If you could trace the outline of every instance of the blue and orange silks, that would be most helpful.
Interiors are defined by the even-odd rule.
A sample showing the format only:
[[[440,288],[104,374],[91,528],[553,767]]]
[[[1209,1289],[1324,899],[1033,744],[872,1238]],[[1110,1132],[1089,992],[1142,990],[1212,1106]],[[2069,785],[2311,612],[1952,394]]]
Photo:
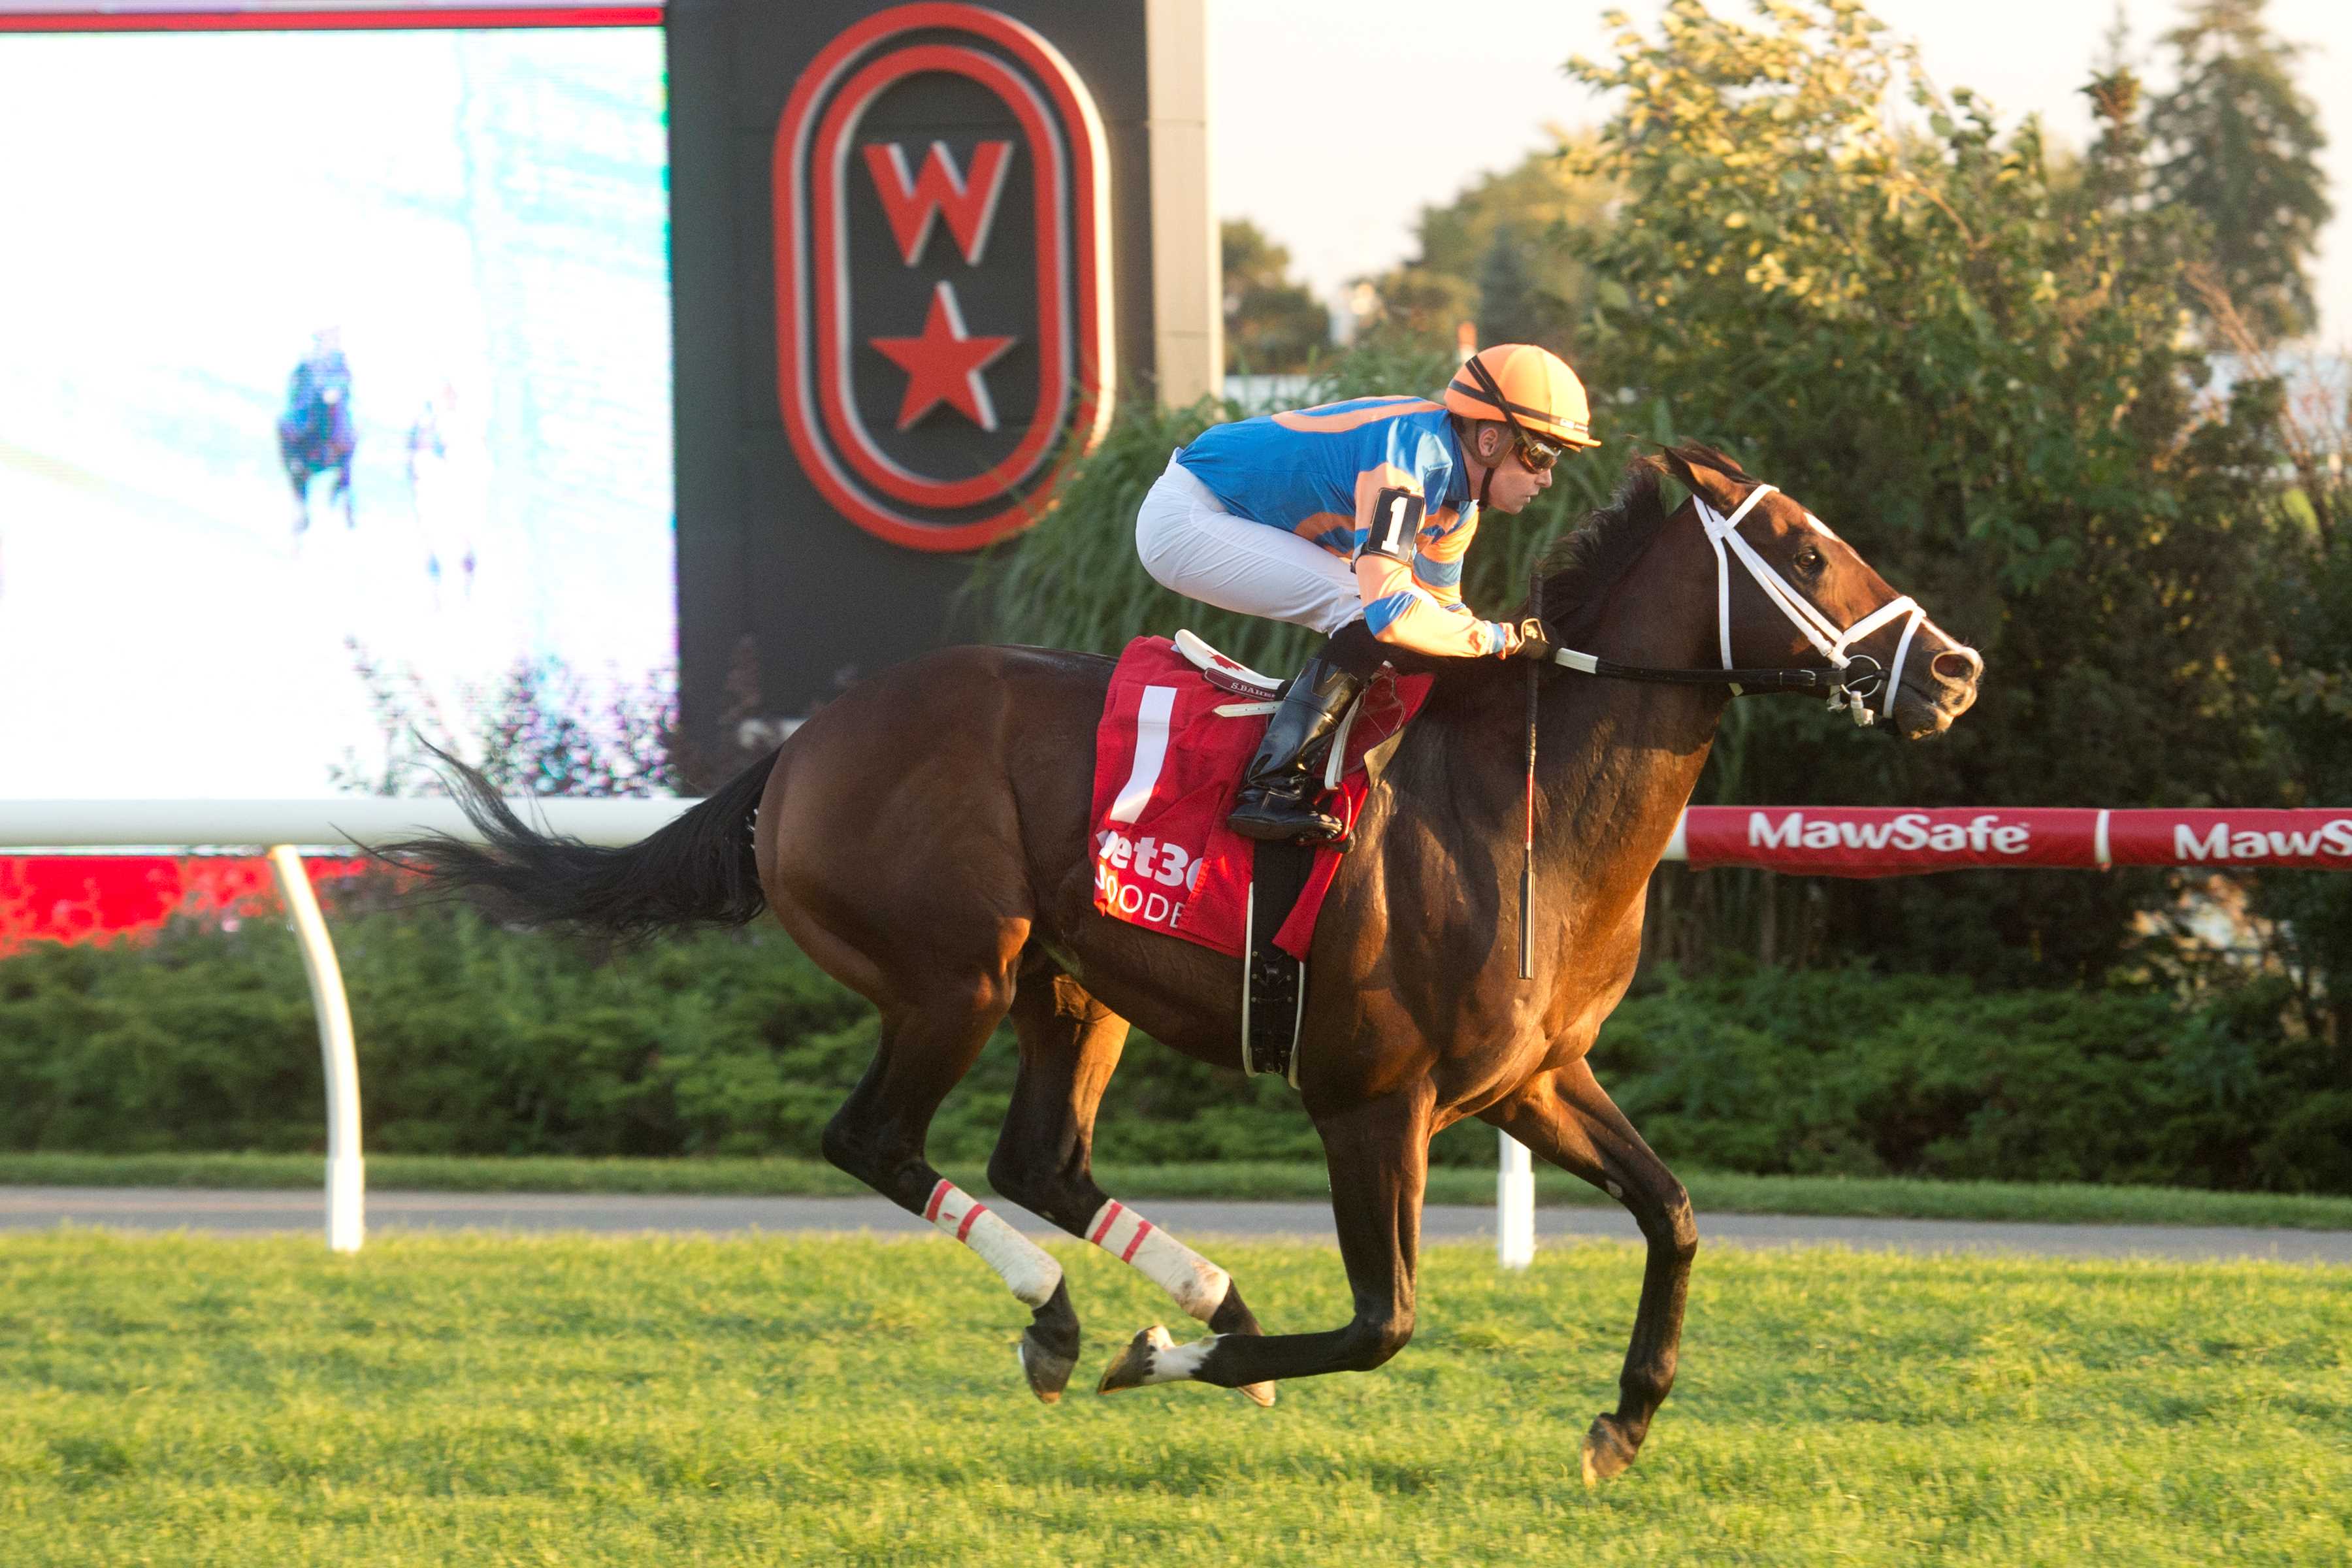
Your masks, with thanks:
[[[1504,626],[1475,617],[1460,596],[1461,564],[1476,530],[1479,510],[1469,496],[1464,458],[1445,408],[1418,396],[1385,396],[1357,399],[1213,426],[1177,456],[1235,517],[1290,531],[1353,566],[1369,630],[1381,642],[1433,655],[1464,657],[1500,655],[1509,641]],[[1424,507],[1410,562],[1365,552],[1377,496],[1396,489],[1419,498]]]

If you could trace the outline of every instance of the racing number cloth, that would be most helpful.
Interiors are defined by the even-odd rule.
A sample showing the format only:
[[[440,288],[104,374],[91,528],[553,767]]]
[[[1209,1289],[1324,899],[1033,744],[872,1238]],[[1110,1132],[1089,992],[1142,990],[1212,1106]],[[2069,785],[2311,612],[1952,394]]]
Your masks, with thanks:
[[[1231,956],[1242,956],[1253,844],[1224,826],[1244,769],[1265,729],[1267,714],[1218,714],[1220,707],[1251,706],[1247,700],[1209,685],[1166,638],[1142,637],[1128,645],[1114,673],[1098,729],[1092,816],[1096,908],[1113,918],[1191,941]],[[1369,788],[1363,756],[1399,731],[1425,698],[1432,678],[1383,671],[1367,688],[1346,737],[1346,771],[1327,805],[1352,827]],[[1306,958],[1317,915],[1336,873],[1341,852],[1319,849],[1307,886],[1275,943],[1294,958]]]

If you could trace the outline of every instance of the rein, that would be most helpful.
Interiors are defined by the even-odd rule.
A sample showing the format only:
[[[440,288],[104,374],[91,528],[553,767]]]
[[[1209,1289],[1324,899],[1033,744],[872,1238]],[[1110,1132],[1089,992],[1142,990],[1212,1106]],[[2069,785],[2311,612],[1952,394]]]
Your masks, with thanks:
[[[1774,486],[1759,483],[1727,518],[1715,510],[1703,496],[1691,496],[1718,563],[1718,633],[1723,664],[1721,668],[1674,668],[1627,665],[1566,648],[1555,648],[1551,661],[1582,674],[1657,683],[1728,686],[1735,696],[1785,690],[1823,694],[1831,711],[1850,710],[1857,726],[1868,726],[1891,710],[1910,645],[1926,613],[1910,595],[1897,596],[1842,631],[1790,584],[1737,531],[1747,514]],[[1829,667],[1738,668],[1731,664],[1729,608],[1730,574],[1727,544],[1767,597],[1829,662]],[[1852,645],[1900,616],[1906,620],[1890,674],[1873,656],[1849,651]],[[1877,715],[1868,706],[1873,697],[1880,699]]]

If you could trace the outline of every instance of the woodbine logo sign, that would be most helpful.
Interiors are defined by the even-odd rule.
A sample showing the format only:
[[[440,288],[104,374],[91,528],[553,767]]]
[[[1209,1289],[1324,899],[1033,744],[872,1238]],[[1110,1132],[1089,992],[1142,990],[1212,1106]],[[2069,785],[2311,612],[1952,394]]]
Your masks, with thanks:
[[[772,159],[779,404],[788,435],[805,474],[843,517],[888,542],[930,552],[977,549],[1035,521],[1060,462],[1099,441],[1108,426],[1115,382],[1108,139],[1093,98],[1066,58],[1036,30],[988,7],[931,0],[880,10],[834,37],[798,78],[776,129]]]
[[[1666,854],[1698,866],[1745,865],[1807,874],[1866,877],[1986,867],[2106,868],[2116,864],[2344,868],[2352,866],[2352,810],[2185,812],[2063,808],[1967,809],[1734,807],[1690,807]]]

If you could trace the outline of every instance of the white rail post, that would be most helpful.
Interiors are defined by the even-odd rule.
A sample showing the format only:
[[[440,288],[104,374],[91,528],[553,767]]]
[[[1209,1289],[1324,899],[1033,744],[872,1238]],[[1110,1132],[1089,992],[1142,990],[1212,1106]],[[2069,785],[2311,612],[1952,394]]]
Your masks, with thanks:
[[[352,1025],[340,967],[308,874],[295,847],[280,844],[269,848],[268,858],[301,949],[319,1026],[328,1104],[328,1145],[326,1194],[326,1229],[329,1247],[335,1252],[357,1252],[364,1239],[364,1174],[361,1136],[359,1087]]]
[[[1503,1268],[1522,1269],[1531,1265],[1536,1250],[1534,1221],[1534,1182],[1530,1150],[1507,1133],[1497,1133],[1500,1140],[1498,1172],[1497,1225],[1497,1258]]]

